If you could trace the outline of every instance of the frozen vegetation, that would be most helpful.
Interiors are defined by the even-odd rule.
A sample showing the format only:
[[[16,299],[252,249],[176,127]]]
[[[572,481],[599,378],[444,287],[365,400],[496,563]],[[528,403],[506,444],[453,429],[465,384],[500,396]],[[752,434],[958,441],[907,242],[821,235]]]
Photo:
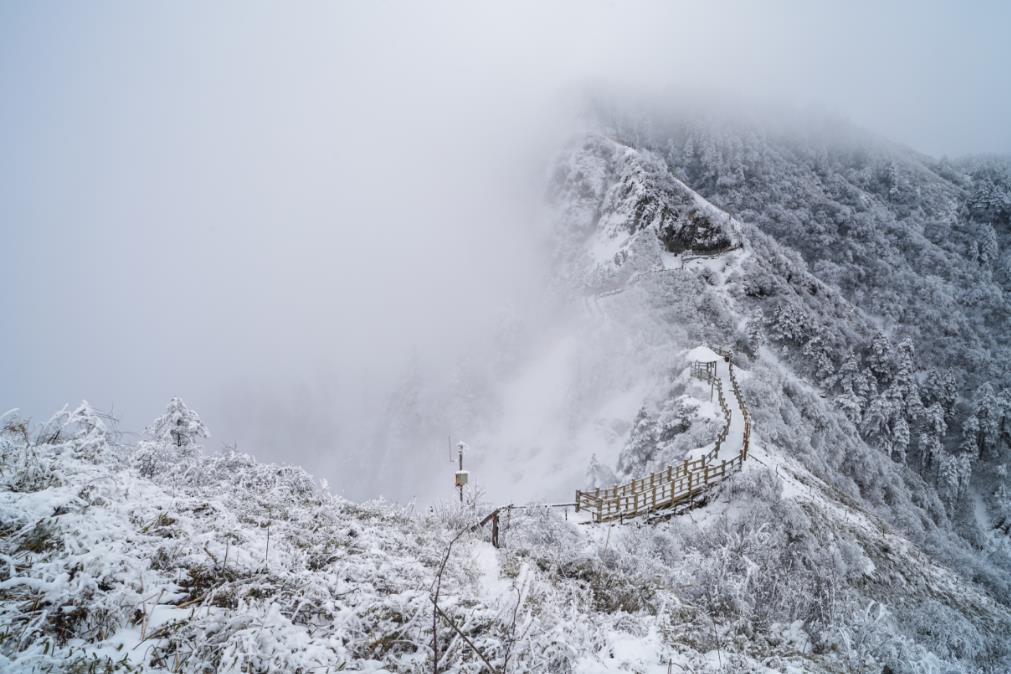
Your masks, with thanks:
[[[788,131],[742,123],[633,119],[609,110],[598,132],[574,138],[553,163],[549,181],[557,291],[583,310],[541,330],[560,334],[543,352],[528,346],[522,325],[504,328],[501,359],[462,366],[442,388],[410,376],[394,397],[376,451],[387,471],[402,451],[436,428],[427,410],[449,409],[454,423],[488,445],[509,418],[539,414],[516,400],[556,382],[545,375],[561,357],[574,365],[550,414],[558,429],[553,451],[514,434],[474,470],[516,477],[517,492],[485,501],[476,489],[465,506],[345,502],[298,468],[263,464],[235,451],[204,451],[208,432],[196,414],[175,398],[138,443],[123,443],[112,421],[84,404],[33,425],[13,411],[4,415],[0,462],[0,666],[4,671],[499,672],[1011,672],[1011,477],[1011,179],[1005,159],[935,160],[847,129],[795,124]],[[610,483],[652,471],[714,441],[720,421],[706,389],[688,376],[685,353],[702,343],[731,349],[752,415],[752,450],[743,471],[721,485],[704,507],[656,525],[590,526],[569,510],[536,508],[504,512],[500,549],[476,523],[534,481],[552,502],[572,500],[571,488]]]
[[[2,656],[5,671],[432,671],[432,586],[450,541],[463,532],[451,551],[441,580],[439,604],[460,631],[439,620],[440,671],[482,671],[476,649],[501,671],[542,671],[681,671],[877,671],[886,663],[898,672],[1001,667],[1007,610],[964,579],[940,566],[794,462],[765,455],[724,488],[713,505],[662,525],[591,528],[546,510],[514,511],[503,525],[503,548],[494,549],[480,531],[469,531],[481,509],[445,507],[423,512],[389,503],[354,504],[334,497],[298,468],[261,464],[234,451],[206,457],[194,442],[204,427],[178,400],[168,411],[183,430],[155,436],[133,448],[119,445],[107,422],[85,405],[33,430],[7,414],[3,443]]]

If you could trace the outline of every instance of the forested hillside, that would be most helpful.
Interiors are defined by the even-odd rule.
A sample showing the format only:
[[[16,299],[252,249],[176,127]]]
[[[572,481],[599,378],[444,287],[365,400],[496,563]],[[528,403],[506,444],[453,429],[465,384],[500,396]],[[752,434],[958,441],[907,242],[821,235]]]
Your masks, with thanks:
[[[1006,158],[935,160],[844,126],[816,126],[809,121],[798,129],[773,131],[757,124],[688,122],[668,125],[615,123],[615,135],[662,159],[672,174],[752,228],[755,247],[776,245],[764,265],[755,265],[739,279],[750,327],[740,346],[752,352],[765,342],[841,409],[862,439],[929,483],[944,501],[947,515],[964,521],[966,532],[1007,526],[1007,465],[1011,458],[1011,267],[1011,175]]]

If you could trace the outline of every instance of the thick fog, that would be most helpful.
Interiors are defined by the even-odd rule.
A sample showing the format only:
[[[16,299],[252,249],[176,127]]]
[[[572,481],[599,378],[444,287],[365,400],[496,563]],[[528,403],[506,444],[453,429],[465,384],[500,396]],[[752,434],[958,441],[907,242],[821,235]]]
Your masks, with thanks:
[[[452,387],[459,363],[494,360],[514,327],[527,345],[552,332],[546,233],[535,214],[545,160],[564,137],[583,124],[585,96],[632,90],[676,103],[708,97],[816,108],[933,155],[1011,151],[1009,11],[1004,3],[847,3],[831,10],[808,3],[721,3],[715,8],[669,3],[124,3],[9,3],[0,8],[0,221],[4,254],[0,272],[0,412],[15,407],[37,420],[81,398],[118,416],[124,432],[139,432],[176,395],[200,412],[213,433],[211,448],[235,444],[262,459],[300,463],[348,495],[364,498],[392,488],[382,476],[406,471],[411,463],[376,454],[383,467],[361,470],[384,444],[390,398],[409,379]],[[518,423],[537,416],[536,434],[550,421],[536,395],[557,385],[551,352],[581,349],[567,335],[560,346],[546,343],[538,374],[508,383],[530,407],[513,410]],[[453,414],[433,412],[431,435],[453,434]],[[411,445],[445,462],[446,448],[425,435]]]

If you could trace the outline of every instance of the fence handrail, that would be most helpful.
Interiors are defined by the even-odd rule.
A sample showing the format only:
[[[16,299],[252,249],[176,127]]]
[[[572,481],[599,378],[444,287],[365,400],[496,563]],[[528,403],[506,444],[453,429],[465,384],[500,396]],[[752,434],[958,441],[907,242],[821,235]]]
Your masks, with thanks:
[[[740,451],[733,457],[716,462],[722,444],[728,436],[732,419],[732,412],[725,399],[722,380],[716,373],[716,362],[695,361],[691,365],[692,375],[717,385],[719,405],[724,416],[725,423],[712,449],[701,457],[665,467],[642,478],[633,478],[628,482],[610,487],[576,491],[576,510],[587,509],[594,522],[601,522],[626,519],[691,502],[697,497],[742,468],[748,453],[750,441],[750,413],[746,405],[734,372],[731,354],[726,351],[717,351],[728,363],[729,380],[743,420],[742,443]]]

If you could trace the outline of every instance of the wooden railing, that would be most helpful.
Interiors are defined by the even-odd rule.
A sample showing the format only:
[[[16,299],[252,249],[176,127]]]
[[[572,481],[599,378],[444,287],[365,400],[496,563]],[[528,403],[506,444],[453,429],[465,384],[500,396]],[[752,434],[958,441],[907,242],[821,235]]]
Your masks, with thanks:
[[[623,521],[660,510],[693,503],[698,497],[742,467],[748,453],[750,437],[750,416],[739,387],[729,353],[720,353],[728,362],[728,369],[731,385],[743,418],[743,434],[741,450],[731,459],[716,460],[730,430],[732,411],[727,404],[715,362],[692,362],[692,375],[717,386],[719,404],[724,416],[725,423],[712,449],[700,458],[668,466],[645,477],[611,487],[576,492],[576,510],[589,512],[594,522]]]
[[[750,439],[750,423],[751,421],[750,412],[747,406],[734,372],[734,367],[728,356],[728,370],[732,388],[743,418],[742,446],[741,453],[742,460],[746,460],[749,451]]]

